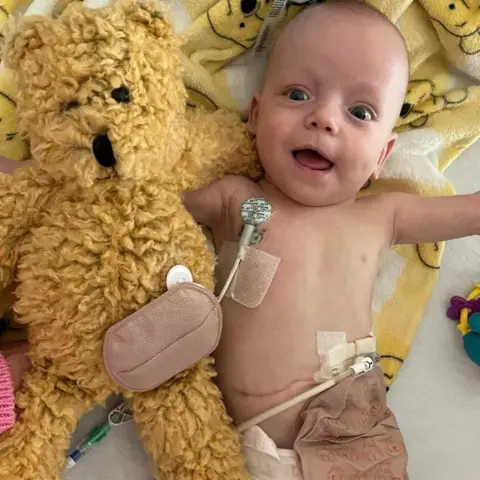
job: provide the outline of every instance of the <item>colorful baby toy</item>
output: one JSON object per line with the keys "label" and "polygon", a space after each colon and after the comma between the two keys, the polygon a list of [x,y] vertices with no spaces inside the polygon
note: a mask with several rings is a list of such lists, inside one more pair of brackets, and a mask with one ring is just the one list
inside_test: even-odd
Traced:
{"label": "colorful baby toy", "polygon": [[466,299],[459,296],[455,296],[451,298],[449,307],[446,315],[453,320],[460,320],[457,327],[463,337],[464,347],[470,359],[475,363],[480,366],[480,284],[476,284],[474,288]]}

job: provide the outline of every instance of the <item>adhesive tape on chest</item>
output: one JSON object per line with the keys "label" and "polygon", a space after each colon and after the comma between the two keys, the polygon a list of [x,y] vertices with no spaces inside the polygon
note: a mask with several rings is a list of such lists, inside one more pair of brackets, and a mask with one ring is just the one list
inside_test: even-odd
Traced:
{"label": "adhesive tape on chest", "polygon": [[[226,296],[248,308],[256,308],[261,304],[268,291],[279,266],[281,259],[270,254],[255,248],[247,247],[245,259],[241,263],[230,287],[227,292]],[[224,242],[221,249],[218,257],[217,272],[217,283],[221,286],[225,283],[226,277],[230,271],[236,257],[238,249],[238,245],[232,242]]]}

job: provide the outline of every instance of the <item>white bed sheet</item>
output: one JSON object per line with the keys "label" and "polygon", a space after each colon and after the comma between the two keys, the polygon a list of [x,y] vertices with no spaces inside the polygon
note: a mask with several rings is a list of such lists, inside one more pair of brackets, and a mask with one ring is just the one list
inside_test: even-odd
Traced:
{"label": "white bed sheet", "polygon": [[[450,296],[468,294],[474,283],[480,281],[480,238],[471,238],[449,242],[447,247],[438,283],[416,338],[411,352],[397,380],[388,395],[390,407],[396,414],[404,434],[410,458],[409,469],[411,480],[478,480],[480,476],[480,368],[469,360],[463,350],[460,334],[456,330],[454,322],[446,318],[446,310]],[[151,480],[149,462],[137,439],[134,426],[118,427],[64,476],[65,480]],[[453,164],[446,175],[454,182],[458,193],[467,193],[480,190],[480,141]],[[83,419],[75,438],[80,438],[93,425],[106,417],[105,410],[98,408]]]}
{"label": "white bed sheet", "polygon": [[[395,413],[403,431],[409,454],[409,472],[412,480],[478,480],[480,476],[480,368],[469,360],[463,349],[461,336],[455,327],[455,323],[446,317],[446,311],[450,297],[454,295],[466,296],[476,282],[480,282],[480,237],[469,238],[448,242],[437,285],[414,342],[412,349],[398,378],[388,395],[390,407]],[[454,184],[458,194],[480,191],[480,140],[448,168],[447,176]]]}

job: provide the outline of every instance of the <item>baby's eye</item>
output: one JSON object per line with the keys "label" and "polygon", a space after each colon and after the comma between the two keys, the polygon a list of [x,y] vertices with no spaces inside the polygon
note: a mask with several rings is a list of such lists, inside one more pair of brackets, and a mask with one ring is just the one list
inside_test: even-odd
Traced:
{"label": "baby's eye", "polygon": [[302,90],[298,89],[291,89],[287,94],[287,95],[290,100],[297,101],[306,101],[310,98],[308,94]]}
{"label": "baby's eye", "polygon": [[373,114],[368,108],[361,106],[357,106],[350,109],[350,113],[355,117],[363,121],[371,121],[373,118]]}

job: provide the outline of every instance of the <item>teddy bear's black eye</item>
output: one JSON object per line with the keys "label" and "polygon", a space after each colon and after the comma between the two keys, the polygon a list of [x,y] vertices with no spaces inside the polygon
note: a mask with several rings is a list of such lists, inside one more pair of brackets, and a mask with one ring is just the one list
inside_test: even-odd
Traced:
{"label": "teddy bear's black eye", "polygon": [[455,4],[454,3],[450,3],[449,5],[449,9],[452,10],[456,9],[455,8]]}
{"label": "teddy bear's black eye", "polygon": [[112,98],[119,103],[129,103],[130,101],[130,94],[129,89],[125,86],[121,86],[121,87],[113,89],[111,93]]}
{"label": "teddy bear's black eye", "polygon": [[66,110],[70,110],[75,109],[80,107],[80,105],[78,101],[71,101],[66,103],[65,102],[62,106],[62,109],[66,111]]}

